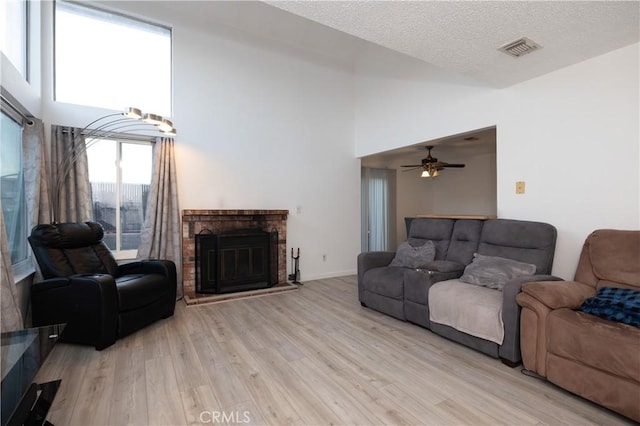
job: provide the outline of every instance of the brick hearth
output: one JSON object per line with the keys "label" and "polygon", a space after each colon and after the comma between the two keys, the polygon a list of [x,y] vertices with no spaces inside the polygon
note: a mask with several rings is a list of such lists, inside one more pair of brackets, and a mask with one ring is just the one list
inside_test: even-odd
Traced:
{"label": "brick hearth", "polygon": [[195,235],[206,229],[215,234],[238,229],[259,229],[269,232],[275,229],[278,233],[278,283],[286,283],[286,262],[287,258],[286,243],[286,225],[288,210],[182,210],[182,265],[184,293],[190,295],[195,295],[195,271]]}

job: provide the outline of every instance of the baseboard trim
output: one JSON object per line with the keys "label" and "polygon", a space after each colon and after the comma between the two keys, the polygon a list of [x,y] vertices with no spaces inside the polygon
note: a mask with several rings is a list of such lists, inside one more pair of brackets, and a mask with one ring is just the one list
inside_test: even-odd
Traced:
{"label": "baseboard trim", "polygon": [[354,270],[338,271],[325,273],[312,275],[308,276],[303,273],[301,275],[301,281],[306,282],[316,280],[332,278],[348,276],[357,274],[357,270],[353,269]]}

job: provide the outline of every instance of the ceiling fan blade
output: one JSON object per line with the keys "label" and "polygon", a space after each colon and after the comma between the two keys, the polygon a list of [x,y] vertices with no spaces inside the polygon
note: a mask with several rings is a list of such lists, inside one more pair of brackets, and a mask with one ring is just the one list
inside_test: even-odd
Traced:
{"label": "ceiling fan blade", "polygon": [[409,167],[413,170],[420,168],[424,169],[427,173],[434,172],[436,173],[431,176],[437,176],[439,171],[444,170],[444,168],[461,168],[465,167],[465,164],[459,163],[449,163],[438,161],[439,160],[431,155],[431,150],[435,146],[426,146],[428,153],[427,157],[421,160],[422,164],[418,165],[403,165],[400,167]]}
{"label": "ceiling fan blade", "polygon": [[[422,168],[421,164],[420,166],[415,166],[411,168],[402,170],[402,172],[408,172]],[[401,166],[404,167],[411,167],[409,166]]]}

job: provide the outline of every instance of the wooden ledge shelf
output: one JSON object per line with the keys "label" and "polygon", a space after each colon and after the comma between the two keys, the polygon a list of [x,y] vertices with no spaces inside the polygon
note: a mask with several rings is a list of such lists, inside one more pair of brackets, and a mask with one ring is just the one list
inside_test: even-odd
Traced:
{"label": "wooden ledge shelf", "polygon": [[414,216],[416,218],[430,218],[453,219],[463,219],[480,220],[484,220],[495,219],[498,217],[494,215],[466,215],[444,214],[422,214]]}

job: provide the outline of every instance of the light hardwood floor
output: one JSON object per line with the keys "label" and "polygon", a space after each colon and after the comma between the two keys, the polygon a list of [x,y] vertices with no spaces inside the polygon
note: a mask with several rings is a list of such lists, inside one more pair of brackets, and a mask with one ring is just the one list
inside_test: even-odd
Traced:
{"label": "light hardwood floor", "polygon": [[307,282],[299,291],[209,305],[188,307],[179,301],[174,317],[156,323],[99,352],[89,347],[57,344],[37,378],[39,382],[62,378],[62,383],[48,418],[54,425],[187,424],[288,424],[311,425],[329,424],[526,425],[598,425],[632,424],[624,418],[535,378],[528,377],[496,360],[435,335],[422,328],[389,317],[359,306],[355,276]]}

